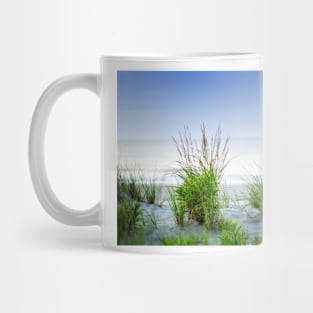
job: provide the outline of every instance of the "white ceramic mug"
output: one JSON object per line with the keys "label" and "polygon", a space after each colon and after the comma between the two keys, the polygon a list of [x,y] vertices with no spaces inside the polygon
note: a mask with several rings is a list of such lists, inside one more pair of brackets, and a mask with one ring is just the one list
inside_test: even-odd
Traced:
{"label": "white ceramic mug", "polygon": [[[29,144],[29,163],[33,185],[42,206],[53,218],[65,224],[79,226],[97,225],[101,227],[104,245],[118,249],[160,251],[208,251],[208,245],[231,245],[260,244],[262,235],[262,182],[260,173],[244,175],[242,169],[253,164],[261,165],[261,147],[262,127],[261,123],[262,81],[262,60],[259,55],[251,53],[209,53],[186,56],[102,56],[100,74],[81,74],[62,77],[51,84],[40,97],[31,124]],[[101,165],[102,181],[100,202],[89,210],[81,211],[69,208],[59,201],[48,181],[44,157],[44,139],[47,122],[51,109],[58,98],[67,91],[79,88],[87,89],[99,96],[101,104]],[[255,200],[250,189],[256,187]]]}

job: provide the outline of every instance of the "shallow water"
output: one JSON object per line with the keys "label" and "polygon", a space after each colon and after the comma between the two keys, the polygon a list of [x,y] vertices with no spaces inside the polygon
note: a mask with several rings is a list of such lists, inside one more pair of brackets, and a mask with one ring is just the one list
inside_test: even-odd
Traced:
{"label": "shallow water", "polygon": [[[168,202],[168,189],[171,187],[167,185],[158,185],[156,202],[162,204],[160,205],[141,203],[141,208],[143,211],[145,223],[144,229],[140,231],[140,244],[151,245],[160,245],[160,238],[170,238],[178,236],[186,237],[194,235],[200,240],[199,244],[220,245],[220,231],[216,230],[209,230],[203,225],[199,224],[193,220],[186,220],[184,227],[177,225],[170,206]],[[244,201],[239,199],[245,198],[246,191],[246,185],[242,184],[233,184],[224,186],[228,199],[237,199],[235,200],[230,200],[225,204],[225,208],[221,209],[221,215],[226,220],[235,220],[245,231],[247,235],[247,244],[251,244],[254,238],[257,236],[262,238],[262,215],[259,210],[246,206]],[[136,233],[127,240],[129,244],[134,244],[139,240]]]}
{"label": "shallow water", "polygon": [[[180,234],[184,235],[193,234],[197,235],[199,238],[203,238],[204,233],[207,237],[209,245],[216,245],[220,244],[219,241],[220,232],[212,230],[207,231],[205,227],[192,220],[188,220],[183,228],[176,225],[171,209],[168,203],[164,203],[161,207],[154,205],[142,203],[142,208],[144,212],[145,221],[152,217],[156,220],[157,227],[149,223],[145,227],[145,237],[146,239],[145,244],[152,245],[158,245],[160,237],[171,237]],[[223,208],[221,211],[223,217],[228,220],[235,220],[243,227],[248,236],[247,241],[249,245],[256,236],[262,236],[262,217],[259,211],[256,209],[249,208],[244,210],[239,207]]]}

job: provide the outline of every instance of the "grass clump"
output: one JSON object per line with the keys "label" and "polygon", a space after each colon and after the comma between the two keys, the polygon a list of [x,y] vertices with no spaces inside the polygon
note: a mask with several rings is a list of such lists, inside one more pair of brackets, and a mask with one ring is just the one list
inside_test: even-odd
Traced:
{"label": "grass clump", "polygon": [[199,223],[203,223],[209,228],[217,228],[220,216],[221,202],[220,200],[221,182],[224,170],[229,162],[227,159],[229,138],[223,141],[220,126],[209,142],[204,124],[201,125],[201,144],[199,148],[197,144],[193,139],[189,128],[185,126],[183,134],[180,134],[179,139],[173,138],[180,157],[178,164],[178,168],[175,173],[181,183],[175,190],[176,203],[178,207],[178,211],[184,210],[187,214],[189,219],[193,219]]}
{"label": "grass clump", "polygon": [[185,222],[185,210],[183,206],[178,203],[177,197],[176,190],[171,188],[169,190],[168,188],[169,198],[168,200],[171,208],[177,225],[179,225],[184,226]]}
{"label": "grass clump", "polygon": [[246,245],[247,243],[247,235],[245,231],[242,226],[238,226],[237,221],[231,220],[222,220],[220,223],[221,233],[220,237],[221,245]]}
{"label": "grass clump", "polygon": [[157,188],[156,180],[155,178],[149,179],[145,179],[141,174],[141,184],[143,195],[143,201],[150,204],[156,204],[156,200]]}
{"label": "grass clump", "polygon": [[262,175],[257,172],[251,172],[242,177],[242,179],[246,186],[246,190],[236,193],[230,200],[230,205],[240,209],[246,211],[247,215],[250,216],[251,208],[258,209],[262,214],[263,208],[263,186]]}
{"label": "grass clump", "polygon": [[156,179],[154,178],[148,179],[142,174],[141,170],[134,168],[118,166],[117,173],[117,187],[118,199],[125,196],[139,202],[145,202],[151,204],[155,204],[156,200],[157,188]]}
{"label": "grass clump", "polygon": [[250,176],[247,180],[247,200],[250,206],[257,209],[261,211],[263,210],[263,185],[262,176],[257,174],[255,174]]}
{"label": "grass clump", "polygon": [[[156,195],[157,189],[156,180],[154,179],[147,180],[139,169],[127,167],[118,166],[117,171],[117,199],[118,205],[117,214],[118,236],[118,244],[144,244],[143,239],[143,229],[146,223],[145,222],[143,211],[140,206],[142,202],[154,204],[156,200]],[[154,214],[147,213],[147,223],[157,229],[157,221]]]}
{"label": "grass clump", "polygon": [[118,243],[124,238],[130,235],[130,234],[143,227],[144,225],[143,211],[140,207],[140,203],[136,201],[124,199],[118,202],[118,209],[117,213],[118,219]]}
{"label": "grass clump", "polygon": [[200,223],[204,223],[211,228],[216,226],[219,218],[219,202],[217,201],[218,190],[218,184],[214,177],[214,173],[203,168],[201,173],[197,173],[192,171],[186,171],[186,175],[183,184],[179,186],[176,190],[177,197],[179,205],[187,210],[188,217]]}
{"label": "grass clump", "polygon": [[138,170],[131,168],[125,166],[125,167],[118,166],[117,171],[117,188],[118,200],[120,200],[126,197],[140,202],[143,200],[142,195],[141,178],[141,174]]}
{"label": "grass clump", "polygon": [[262,242],[262,237],[259,235],[258,235],[254,237],[251,243],[253,245],[260,245]]}

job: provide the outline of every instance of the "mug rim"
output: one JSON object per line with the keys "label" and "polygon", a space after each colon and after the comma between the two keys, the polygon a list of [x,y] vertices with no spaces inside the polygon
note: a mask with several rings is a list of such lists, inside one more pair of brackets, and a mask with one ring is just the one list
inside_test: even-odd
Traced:
{"label": "mug rim", "polygon": [[105,54],[100,57],[104,60],[123,61],[202,61],[216,59],[231,59],[254,58],[258,58],[262,56],[258,53],[252,52],[199,52],[197,53],[189,53],[167,54],[130,54]]}

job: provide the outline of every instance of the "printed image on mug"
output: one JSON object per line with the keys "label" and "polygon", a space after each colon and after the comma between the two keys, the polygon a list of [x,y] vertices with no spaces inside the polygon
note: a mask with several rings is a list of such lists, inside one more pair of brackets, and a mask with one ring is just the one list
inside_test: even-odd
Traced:
{"label": "printed image on mug", "polygon": [[224,71],[189,71],[184,70],[172,71],[118,71],[117,72],[117,124],[118,146],[117,191],[117,245],[251,245],[260,244],[262,240],[263,185],[262,180],[262,72],[258,70]]}

